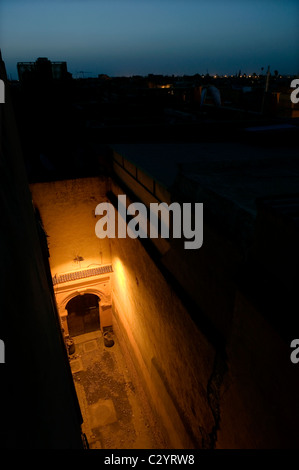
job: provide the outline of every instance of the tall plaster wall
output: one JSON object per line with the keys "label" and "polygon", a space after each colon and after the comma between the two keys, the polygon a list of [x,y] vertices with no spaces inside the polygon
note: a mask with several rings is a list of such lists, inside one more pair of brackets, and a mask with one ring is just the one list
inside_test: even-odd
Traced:
{"label": "tall plaster wall", "polygon": [[[52,275],[54,279],[66,273],[74,273],[111,264],[111,256],[109,240],[97,238],[95,234],[95,209],[98,204],[107,200],[106,195],[109,183],[108,178],[95,177],[78,179],[31,184],[30,188],[34,205],[38,208],[47,237],[50,256],[49,260]],[[64,331],[68,335],[67,314],[66,305],[69,300],[77,295],[88,293],[96,294],[100,300],[100,322],[102,328],[111,325],[112,320],[111,313],[111,274],[101,274],[96,276],[92,276],[61,283],[54,284],[54,290],[57,304]],[[82,258],[81,262],[77,257]]]}
{"label": "tall plaster wall", "polygon": [[[132,354],[133,359],[150,397],[152,405],[161,419],[170,447],[177,448],[209,447],[215,421],[208,398],[208,386],[213,373],[215,354],[215,349],[199,331],[195,326],[181,301],[139,241],[127,237],[123,239],[111,239],[111,246],[113,270],[112,306],[114,318]],[[118,189],[117,185],[112,184],[115,194]]]}

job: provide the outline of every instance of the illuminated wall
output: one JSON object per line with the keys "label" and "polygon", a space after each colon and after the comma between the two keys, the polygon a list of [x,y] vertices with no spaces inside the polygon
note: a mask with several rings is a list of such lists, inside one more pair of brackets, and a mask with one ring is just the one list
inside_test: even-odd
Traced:
{"label": "illuminated wall", "polygon": [[111,239],[113,273],[112,306],[114,318],[114,328],[118,329],[129,348],[138,371],[150,396],[152,405],[161,419],[170,447],[177,448],[202,447],[202,439],[207,446],[207,435],[212,431],[214,420],[207,396],[208,381],[212,374],[215,350],[195,326],[183,305],[160,271],[139,241],[127,237],[126,239]]}
{"label": "illuminated wall", "polygon": [[109,264],[111,259],[108,239],[102,241],[96,237],[94,228],[96,220],[94,213],[96,205],[105,200],[108,180],[99,178],[84,178],[79,179],[32,184],[30,187],[33,201],[40,211],[45,230],[48,236],[48,244],[50,252],[50,264],[53,275],[57,275],[75,270],[88,268],[92,265]]}
{"label": "illuminated wall", "polygon": [[106,200],[106,194],[109,183],[109,179],[95,177],[33,184],[30,186],[33,202],[39,210],[47,238],[50,255],[49,261],[52,275],[54,279],[54,289],[58,308],[65,332],[68,333],[66,303],[75,296],[86,293],[96,294],[100,299],[100,313],[101,327],[111,326],[111,274],[109,270],[96,274],[100,267],[111,265],[111,257],[109,239],[101,240],[95,236],[95,226],[96,220],[94,212],[97,204]]}

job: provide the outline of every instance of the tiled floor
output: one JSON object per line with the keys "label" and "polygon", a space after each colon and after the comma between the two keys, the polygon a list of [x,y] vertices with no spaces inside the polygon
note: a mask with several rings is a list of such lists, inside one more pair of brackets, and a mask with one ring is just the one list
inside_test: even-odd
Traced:
{"label": "tiled floor", "polygon": [[82,431],[86,434],[90,449],[161,449],[165,447],[159,427],[148,405],[147,400],[133,365],[126,351],[119,344],[117,338],[113,335],[114,343],[113,347],[105,347],[102,332],[98,331],[74,337],[75,345],[75,352],[71,357],[70,362],[74,381],[83,417]]}

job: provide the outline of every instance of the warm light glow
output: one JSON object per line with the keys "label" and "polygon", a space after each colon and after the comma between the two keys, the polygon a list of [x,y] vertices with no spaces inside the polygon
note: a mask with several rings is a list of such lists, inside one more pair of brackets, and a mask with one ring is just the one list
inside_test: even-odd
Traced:
{"label": "warm light glow", "polygon": [[134,328],[135,322],[136,320],[134,303],[136,286],[132,282],[133,280],[131,275],[126,266],[120,259],[121,258],[116,257],[113,261],[113,286],[114,298],[121,307],[124,317],[124,321],[128,321],[130,324],[130,328]]}
{"label": "warm light glow", "polygon": [[119,258],[116,258],[116,259],[113,264],[113,270],[118,283],[121,288],[124,288],[126,284],[126,277],[124,267],[122,263]]}

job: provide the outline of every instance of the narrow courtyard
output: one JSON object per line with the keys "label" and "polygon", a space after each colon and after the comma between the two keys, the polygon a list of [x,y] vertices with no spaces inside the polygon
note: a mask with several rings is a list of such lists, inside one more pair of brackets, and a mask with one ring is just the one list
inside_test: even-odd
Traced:
{"label": "narrow courtyard", "polygon": [[116,335],[112,332],[113,345],[109,347],[105,346],[103,333],[99,330],[77,336],[73,338],[75,345],[75,352],[69,356],[72,373],[77,394],[83,418],[82,432],[86,435],[89,449],[152,449],[165,448],[165,444],[157,422],[151,411],[148,401],[125,345],[120,345]]}

